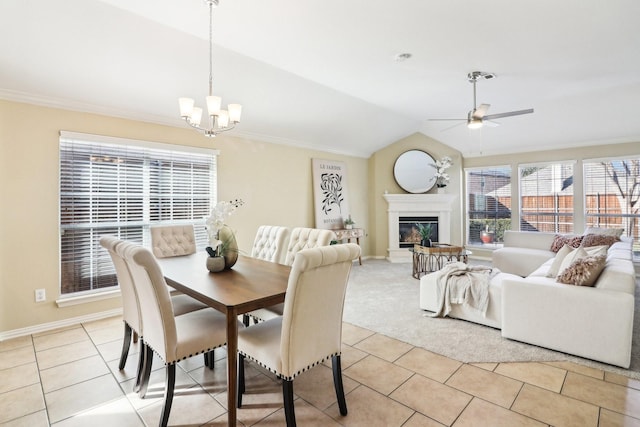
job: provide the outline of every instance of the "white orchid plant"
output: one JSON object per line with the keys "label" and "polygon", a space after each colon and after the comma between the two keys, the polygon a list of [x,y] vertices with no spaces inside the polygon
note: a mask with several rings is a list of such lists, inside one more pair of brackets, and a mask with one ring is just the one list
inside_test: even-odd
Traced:
{"label": "white orchid plant", "polygon": [[212,208],[211,215],[207,218],[205,222],[209,240],[209,247],[207,247],[207,252],[212,256],[219,256],[223,255],[223,243],[219,238],[219,232],[225,225],[226,220],[238,207],[243,205],[244,203],[240,198],[232,201],[223,201],[219,202]]}
{"label": "white orchid plant", "polygon": [[435,162],[436,168],[436,175],[435,173],[437,187],[441,188],[446,186],[450,182],[450,177],[446,170],[450,168],[453,163],[451,157],[445,155],[443,158]]}

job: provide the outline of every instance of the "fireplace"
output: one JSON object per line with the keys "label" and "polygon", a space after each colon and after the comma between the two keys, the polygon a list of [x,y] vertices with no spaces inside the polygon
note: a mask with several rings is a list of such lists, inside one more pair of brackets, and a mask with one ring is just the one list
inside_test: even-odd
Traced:
{"label": "fireplace", "polygon": [[[401,236],[402,230],[410,231],[411,226],[418,222],[438,223],[432,233],[432,240],[444,243],[451,243],[451,214],[456,195],[448,194],[383,194],[388,204],[388,254],[387,259],[392,262],[411,262],[412,254],[408,249],[413,246],[413,242],[401,242]],[[420,217],[420,221],[414,219]]]}
{"label": "fireplace", "polygon": [[410,248],[414,246],[414,244],[420,244],[421,240],[421,236],[419,232],[416,224],[427,225],[432,225],[430,239],[435,242],[439,241],[438,238],[438,216],[430,216],[426,217],[422,216],[403,216],[399,218],[398,224],[399,246],[401,248]]}

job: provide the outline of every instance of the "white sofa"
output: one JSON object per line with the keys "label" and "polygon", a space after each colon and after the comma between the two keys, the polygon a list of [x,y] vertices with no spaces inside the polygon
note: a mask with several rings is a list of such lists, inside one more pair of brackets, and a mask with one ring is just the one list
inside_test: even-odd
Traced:
{"label": "white sofa", "polygon": [[[555,277],[546,277],[556,254],[550,250],[555,234],[548,233],[506,231],[504,241],[504,247],[493,252],[493,265],[502,272],[491,280],[489,289],[490,299],[489,308],[484,318],[476,310],[457,304],[449,316],[467,320],[501,329],[502,336],[508,338],[626,368],[630,365],[634,310],[635,272],[632,260],[632,239],[625,238],[608,248],[606,264],[593,287],[569,285],[557,282]],[[420,287],[420,307],[425,310],[437,311],[435,287],[437,272],[422,277]]]}

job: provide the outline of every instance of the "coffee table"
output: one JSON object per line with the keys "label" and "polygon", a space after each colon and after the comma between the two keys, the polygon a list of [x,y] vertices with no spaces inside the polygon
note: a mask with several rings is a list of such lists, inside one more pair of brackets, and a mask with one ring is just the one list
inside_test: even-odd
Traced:
{"label": "coffee table", "polygon": [[439,270],[447,263],[453,261],[461,261],[467,264],[468,256],[473,253],[463,247],[442,243],[433,243],[431,247],[425,247],[418,245],[414,245],[414,247],[409,249],[413,254],[413,277],[419,279],[425,274]]}

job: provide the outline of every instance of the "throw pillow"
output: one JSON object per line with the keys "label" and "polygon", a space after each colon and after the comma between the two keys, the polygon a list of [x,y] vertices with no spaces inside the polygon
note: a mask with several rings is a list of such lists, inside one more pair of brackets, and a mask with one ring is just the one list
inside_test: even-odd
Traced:
{"label": "throw pillow", "polygon": [[552,243],[550,250],[557,253],[565,244],[575,248],[579,247],[581,243],[584,236],[578,235],[556,235]]}
{"label": "throw pillow", "polygon": [[588,234],[583,237],[581,245],[584,247],[599,246],[606,245],[604,246],[609,246],[621,240],[616,236],[596,234]]}
{"label": "throw pillow", "polygon": [[581,247],[577,249],[566,255],[562,261],[558,270],[558,276],[563,274],[564,270],[565,270],[572,264],[579,259],[584,258],[588,256],[588,254],[584,248]]}
{"label": "throw pillow", "polygon": [[570,246],[565,244],[557,253],[546,275],[548,277],[555,277],[558,275],[560,267],[565,257],[575,250],[575,249]]}
{"label": "throw pillow", "polygon": [[591,227],[587,227],[582,235],[595,234],[612,236],[621,237],[624,230],[623,228],[611,228]]}
{"label": "throw pillow", "polygon": [[583,247],[586,251],[589,256],[603,256],[601,255],[607,256],[608,254],[608,250],[609,246],[605,245],[601,245],[597,246]]}
{"label": "throw pillow", "polygon": [[606,260],[606,256],[587,256],[587,257],[579,259],[574,262],[559,275],[557,279],[557,282],[579,286],[593,286],[603,269],[605,268]]}

